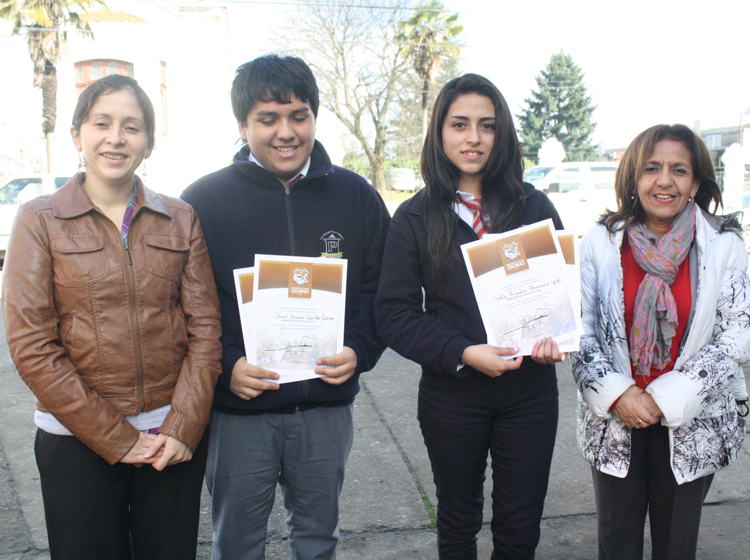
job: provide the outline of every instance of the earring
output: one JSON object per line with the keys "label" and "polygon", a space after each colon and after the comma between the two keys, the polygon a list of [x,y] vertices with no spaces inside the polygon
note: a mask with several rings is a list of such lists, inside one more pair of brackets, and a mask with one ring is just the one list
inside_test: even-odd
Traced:
{"label": "earring", "polygon": [[634,196],[636,195],[631,195],[630,200],[633,201],[634,201],[636,197]]}
{"label": "earring", "polygon": [[688,202],[691,203],[693,201],[693,197],[692,196],[688,198]]}
{"label": "earring", "polygon": [[85,157],[79,151],[79,160],[78,173],[82,173],[86,171],[86,164]]}
{"label": "earring", "polygon": [[145,158],[137,170],[137,174],[140,176],[144,176],[147,175],[146,162]]}

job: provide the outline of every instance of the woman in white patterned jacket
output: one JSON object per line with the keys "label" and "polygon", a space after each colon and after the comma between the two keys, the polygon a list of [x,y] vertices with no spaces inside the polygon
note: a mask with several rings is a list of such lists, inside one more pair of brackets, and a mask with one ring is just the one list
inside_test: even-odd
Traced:
{"label": "woman in white patterned jacket", "polygon": [[736,218],[714,215],[722,201],[710,156],[703,142],[684,125],[659,125],[642,132],[629,146],[618,169],[616,179],[617,211],[608,210],[583,241],[581,256],[583,334],[580,351],[571,356],[572,370],[579,389],[577,438],[581,452],[592,467],[598,519],[599,560],[642,560],[645,518],[649,512],[653,559],[693,560],[695,556],[702,504],[715,472],[735,461],[744,438],[747,392],[740,365],[750,359],[750,280],[747,275],[748,257]]}

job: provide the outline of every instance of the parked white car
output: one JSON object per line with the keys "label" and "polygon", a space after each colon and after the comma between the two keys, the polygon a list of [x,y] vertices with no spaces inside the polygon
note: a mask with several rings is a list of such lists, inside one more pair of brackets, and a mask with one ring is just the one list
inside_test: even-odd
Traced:
{"label": "parked white car", "polygon": [[414,192],[420,188],[419,182],[413,169],[409,168],[393,168],[387,171],[387,185],[392,190]]}
{"label": "parked white car", "polygon": [[524,181],[528,182],[536,186],[543,180],[545,176],[549,174],[554,168],[553,166],[535,166],[524,170],[523,177]]}
{"label": "parked white car", "polygon": [[50,194],[64,185],[69,181],[70,177],[60,176],[49,174],[32,174],[21,177],[15,177],[0,187],[0,260],[4,259],[11,229],[15,215],[20,205],[41,195]]}
{"label": "parked white car", "polygon": [[616,209],[616,198],[614,188],[615,173],[617,169],[617,163],[599,162],[570,162],[552,166],[538,166],[528,169],[524,174],[524,179],[546,193],[555,206],[566,228],[578,231],[579,236],[584,235],[597,221],[606,208]]}

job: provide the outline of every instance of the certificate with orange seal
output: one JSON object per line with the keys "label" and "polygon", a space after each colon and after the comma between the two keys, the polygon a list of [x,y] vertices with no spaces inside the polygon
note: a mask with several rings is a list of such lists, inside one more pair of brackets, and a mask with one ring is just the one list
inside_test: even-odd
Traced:
{"label": "certificate with orange seal", "polygon": [[552,222],[550,219],[500,234],[487,234],[481,240],[463,245],[462,250],[489,343],[494,346],[519,348],[518,355],[530,355],[534,344],[541,338],[550,337],[570,351],[582,333],[582,327],[579,308],[580,297],[570,292],[575,289],[575,274],[565,270],[566,260]]}
{"label": "certificate with orange seal", "polygon": [[241,318],[244,312],[243,335],[248,362],[280,374],[279,384],[319,377],[314,371],[317,359],[324,356],[333,356],[343,350],[347,267],[346,259],[296,257],[269,255],[256,255],[253,270],[239,269],[234,272]]}

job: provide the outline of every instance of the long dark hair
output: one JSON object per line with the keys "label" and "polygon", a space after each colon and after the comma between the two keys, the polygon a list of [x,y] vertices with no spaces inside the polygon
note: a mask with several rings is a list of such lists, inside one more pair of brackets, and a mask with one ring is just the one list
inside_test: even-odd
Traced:
{"label": "long dark hair", "polygon": [[473,93],[488,97],[495,107],[496,126],[494,143],[482,178],[481,189],[482,197],[481,204],[482,212],[488,232],[502,232],[513,228],[518,220],[524,203],[523,168],[523,154],[507,103],[497,87],[484,77],[476,74],[466,74],[448,82],[438,95],[427,133],[421,158],[421,169],[425,184],[425,193],[422,208],[422,214],[427,233],[427,247],[434,274],[438,280],[441,276],[441,269],[449,257],[458,258],[457,252],[452,249],[451,242],[456,222],[454,207],[460,176],[458,168],[450,162],[444,151],[442,137],[443,125],[450,106],[460,96]]}
{"label": "long dark hair", "polygon": [[615,181],[615,192],[618,206],[616,211],[607,210],[602,217],[602,222],[610,233],[640,223],[645,223],[647,217],[638,197],[638,182],[644,172],[644,168],[657,143],[664,140],[678,141],[687,148],[691,156],[691,165],[694,177],[701,183],[694,199],[696,204],[705,211],[715,214],[722,202],[722,192],[716,181],[713,163],[709,152],[703,141],[687,126],[681,124],[669,125],[663,124],[654,126],[640,133],[629,145],[617,169]]}

